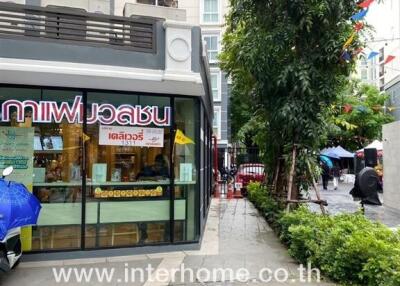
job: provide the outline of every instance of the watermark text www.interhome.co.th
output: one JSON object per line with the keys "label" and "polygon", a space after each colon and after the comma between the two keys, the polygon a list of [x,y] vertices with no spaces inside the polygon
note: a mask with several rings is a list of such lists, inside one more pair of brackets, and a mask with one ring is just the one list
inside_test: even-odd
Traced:
{"label": "watermark text www.interhome.co.th", "polygon": [[282,268],[273,269],[265,267],[260,269],[257,274],[245,268],[234,269],[228,268],[200,268],[192,269],[182,264],[177,268],[170,269],[160,268],[155,268],[150,264],[143,268],[130,267],[127,262],[122,269],[117,269],[113,267],[57,267],[52,268],[54,279],[57,284],[73,283],[84,284],[99,283],[103,284],[120,283],[143,283],[148,282],[175,283],[179,284],[200,282],[204,283],[215,282],[241,282],[245,283],[252,282],[268,283],[272,282],[285,283],[289,283],[293,282],[306,284],[312,282],[320,282],[320,271],[309,264],[305,267],[304,265],[300,265],[295,272]]}

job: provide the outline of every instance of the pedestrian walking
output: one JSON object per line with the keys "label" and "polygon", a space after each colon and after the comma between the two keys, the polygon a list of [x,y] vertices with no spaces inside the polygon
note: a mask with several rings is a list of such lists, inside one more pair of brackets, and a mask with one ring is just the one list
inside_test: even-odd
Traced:
{"label": "pedestrian walking", "polygon": [[338,163],[335,162],[333,169],[332,167],[332,172],[333,180],[334,190],[337,190],[339,182],[340,174],[340,168],[338,164]]}
{"label": "pedestrian walking", "polygon": [[326,190],[327,190],[328,185],[330,177],[330,169],[328,165],[325,162],[321,161],[320,164],[322,170],[322,174],[323,189]]}

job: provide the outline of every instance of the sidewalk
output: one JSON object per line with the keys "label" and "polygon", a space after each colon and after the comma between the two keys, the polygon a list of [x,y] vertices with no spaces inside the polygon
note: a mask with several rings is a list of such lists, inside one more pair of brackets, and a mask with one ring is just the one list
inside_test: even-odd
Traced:
{"label": "sidewalk", "polygon": [[[330,214],[349,213],[354,213],[360,209],[360,201],[354,201],[352,196],[349,193],[352,188],[353,188],[353,184],[340,183],[338,189],[334,191],[333,185],[329,183],[328,190],[322,190],[322,186],[319,186],[321,191],[321,198],[328,201],[328,205],[327,209]],[[369,205],[365,205],[365,213],[366,217],[372,220],[381,222],[391,228],[400,228],[400,213],[393,209],[389,208],[384,205],[383,196],[384,195],[380,194],[380,200],[383,205],[381,206]],[[313,211],[320,212],[319,206],[314,204],[309,205]],[[315,199],[315,193],[312,189],[310,192],[311,197]]]}
{"label": "sidewalk", "polygon": [[[136,285],[155,286],[170,285],[179,286],[184,285],[193,286],[208,285],[212,286],[221,285],[334,285],[327,283],[319,282],[303,283],[299,282],[300,275],[298,270],[298,266],[288,254],[286,249],[280,242],[276,235],[259,214],[252,204],[244,199],[234,200],[214,199],[211,207],[201,248],[197,251],[180,251],[167,253],[104,258],[41,262],[29,262],[23,263],[15,270],[0,279],[0,285],[15,286],[28,285],[32,286],[75,285]],[[145,282],[125,283],[123,277],[126,268],[145,268],[148,264],[157,269],[169,269],[178,268],[184,265],[184,269],[192,269],[201,280],[208,280],[203,282],[195,279],[191,282],[187,281],[181,282],[179,278],[179,273],[175,273],[175,279],[170,276],[164,283],[147,281]],[[52,266],[58,269],[63,266],[68,267],[74,267],[78,269],[94,267],[115,269],[114,278],[108,283],[91,279],[89,283],[78,283],[75,279],[71,279],[69,283],[56,283],[53,273]],[[250,279],[245,282],[234,281],[222,282],[223,273],[219,271],[214,282],[207,279],[206,270],[221,269],[221,268],[236,271],[242,267],[248,270]],[[284,283],[278,283],[274,278],[270,283],[259,280],[260,272],[262,268],[267,268],[277,275],[278,279],[283,279],[285,275],[283,271],[287,271],[288,281]],[[268,272],[264,272],[264,277],[268,278]],[[276,271],[281,268],[285,270]]]}

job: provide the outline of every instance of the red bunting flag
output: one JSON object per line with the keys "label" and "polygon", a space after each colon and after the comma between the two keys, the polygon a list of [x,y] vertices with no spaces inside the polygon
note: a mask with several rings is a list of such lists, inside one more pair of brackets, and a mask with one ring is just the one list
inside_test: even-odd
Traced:
{"label": "red bunting flag", "polygon": [[396,57],[392,55],[388,55],[388,56],[385,61],[384,64],[387,64],[396,58]]}
{"label": "red bunting flag", "polygon": [[355,31],[358,32],[362,29],[363,29],[364,25],[364,23],[362,22],[357,22],[354,27]]}
{"label": "red bunting flag", "polygon": [[361,48],[356,49],[353,53],[353,55],[359,55],[363,50],[363,48],[359,47]]}
{"label": "red bunting flag", "polygon": [[346,113],[350,113],[351,112],[353,108],[352,105],[348,104],[345,104],[343,107],[344,112]]}
{"label": "red bunting flag", "polygon": [[357,5],[362,8],[367,8],[375,1],[373,0],[366,0],[362,2]]}

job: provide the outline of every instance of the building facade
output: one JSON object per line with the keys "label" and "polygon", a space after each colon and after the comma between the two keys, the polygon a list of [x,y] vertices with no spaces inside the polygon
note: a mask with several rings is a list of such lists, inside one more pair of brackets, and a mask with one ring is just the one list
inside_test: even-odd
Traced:
{"label": "building facade", "polygon": [[[363,52],[361,58],[358,62],[356,74],[356,78],[360,79],[363,82],[374,85],[382,91],[385,91],[385,85],[394,79],[400,72],[400,60],[398,56],[400,52],[400,2],[396,0],[380,1],[372,3],[366,17],[366,23],[374,28],[369,31],[366,42],[366,47]],[[385,61],[390,54],[396,57],[393,61],[385,64]],[[370,59],[367,58],[371,52],[377,52],[378,55]]]}
{"label": "building facade", "polygon": [[385,90],[389,95],[389,99],[387,103],[387,107],[391,109],[387,112],[391,112],[393,116],[394,116],[396,121],[400,121],[400,75],[393,79],[385,85]]}
{"label": "building facade", "polygon": [[228,12],[229,7],[228,0],[178,0],[178,7],[186,11],[188,22],[194,25],[199,25],[202,30],[203,39],[206,44],[210,69],[212,90],[214,102],[214,124],[213,122],[214,133],[218,140],[218,146],[225,149],[230,143],[229,107],[229,80],[224,72],[218,66],[218,55],[221,50],[222,37],[225,30],[225,16]]}
{"label": "building facade", "polygon": [[[230,146],[231,131],[229,122],[230,83],[225,73],[218,67],[218,55],[221,50],[222,37],[225,29],[225,16],[228,12],[229,8],[229,0],[123,0],[111,0],[112,9],[116,15],[125,14],[128,10],[131,13],[146,13],[146,5],[158,7],[168,7],[170,12],[177,21],[185,17],[176,12],[181,9],[185,14],[186,21],[190,24],[201,27],[203,39],[207,49],[207,55],[210,69],[212,90],[214,105],[214,115],[213,128],[214,134],[217,138],[218,146],[222,154],[219,159],[219,168],[230,166],[229,158],[224,151]],[[154,11],[151,11],[148,15],[154,15]]]}
{"label": "building facade", "polygon": [[0,0],[0,170],[11,164],[16,169],[11,179],[25,184],[41,202],[42,207],[37,226],[27,227],[22,230],[23,248],[27,252],[95,249],[198,242],[201,238],[210,201],[212,186],[212,159],[213,106],[211,80],[200,28],[179,20],[185,19],[185,11],[170,8],[145,6],[143,14],[150,13],[158,17],[151,17],[130,13],[134,6],[125,5],[121,17],[114,14],[121,9],[116,1],[64,1],[69,7],[62,6],[63,1],[42,0],[16,4]]}

